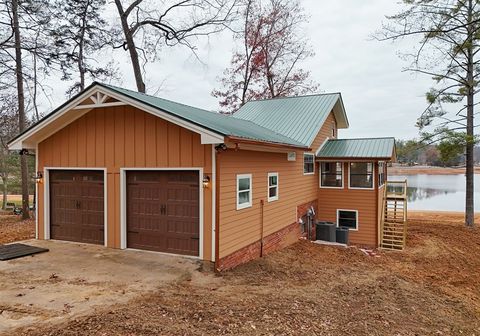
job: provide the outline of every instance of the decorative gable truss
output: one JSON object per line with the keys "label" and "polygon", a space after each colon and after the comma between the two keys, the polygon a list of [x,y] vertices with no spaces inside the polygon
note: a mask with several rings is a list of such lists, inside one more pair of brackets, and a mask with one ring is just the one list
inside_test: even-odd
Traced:
{"label": "decorative gable truss", "polygon": [[80,110],[98,108],[116,106],[126,105],[127,104],[114,98],[106,94],[99,91],[96,91],[88,98],[83,101],[73,108],[75,110]]}

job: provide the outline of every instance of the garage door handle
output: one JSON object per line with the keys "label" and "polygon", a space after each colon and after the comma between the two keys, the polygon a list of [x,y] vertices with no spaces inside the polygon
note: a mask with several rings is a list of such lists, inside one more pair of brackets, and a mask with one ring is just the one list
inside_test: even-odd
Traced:
{"label": "garage door handle", "polygon": [[191,239],[195,240],[199,240],[199,237],[191,237]]}
{"label": "garage door handle", "polygon": [[128,233],[132,233],[137,234],[140,232],[136,231],[128,230]]}

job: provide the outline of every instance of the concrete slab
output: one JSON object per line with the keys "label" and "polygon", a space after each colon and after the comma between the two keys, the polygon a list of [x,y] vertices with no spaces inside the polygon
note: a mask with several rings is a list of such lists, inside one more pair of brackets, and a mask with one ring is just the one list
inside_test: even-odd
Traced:
{"label": "concrete slab", "polygon": [[44,322],[55,323],[65,318],[88,313],[97,307],[125,302],[135,297],[177,281],[189,281],[201,283],[215,282],[215,276],[210,272],[200,272],[203,263],[195,259],[172,256],[152,252],[142,251],[112,249],[101,246],[67,242],[31,240],[26,242],[31,245],[48,248],[50,252],[7,261],[0,261],[0,333],[33,323]]}

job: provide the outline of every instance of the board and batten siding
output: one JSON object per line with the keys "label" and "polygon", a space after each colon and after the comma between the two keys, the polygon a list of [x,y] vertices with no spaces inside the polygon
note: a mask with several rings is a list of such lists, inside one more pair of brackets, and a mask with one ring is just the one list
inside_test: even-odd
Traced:
{"label": "board and batten siding", "polygon": [[[107,246],[120,249],[120,168],[203,168],[204,175],[212,175],[212,145],[201,145],[200,135],[133,107],[127,105],[117,107],[99,108],[89,112],[38,144],[38,170],[42,171],[44,167],[93,168],[107,168],[107,208],[108,212],[107,231]],[[203,256],[206,261],[211,259],[212,233],[212,189],[208,187],[204,189],[203,234]],[[38,193],[38,232],[40,240],[44,238],[44,185],[40,183]]]}
{"label": "board and batten siding", "polygon": [[349,162],[343,162],[343,188],[339,189],[335,188],[320,188],[318,191],[318,210],[317,219],[321,221],[329,221],[337,224],[337,210],[358,210],[358,231],[349,231],[349,243],[374,247],[377,243],[378,226],[379,212],[378,208],[379,204],[378,175],[378,163],[374,163],[374,189],[349,189],[348,185],[349,181],[348,170]]}

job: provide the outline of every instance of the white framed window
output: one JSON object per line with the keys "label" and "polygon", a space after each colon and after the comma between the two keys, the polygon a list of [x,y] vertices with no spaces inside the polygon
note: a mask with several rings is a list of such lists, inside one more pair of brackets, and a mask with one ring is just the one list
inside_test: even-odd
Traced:
{"label": "white framed window", "polygon": [[313,175],[314,173],[315,167],[314,169],[315,163],[315,155],[312,153],[304,153],[304,175]]}
{"label": "white framed window", "polygon": [[386,179],[385,178],[386,174],[385,173],[385,162],[379,162],[378,165],[378,170],[379,168],[378,175],[378,186],[381,187],[385,184]]}
{"label": "white framed window", "polygon": [[336,124],[333,120],[332,122],[332,137],[335,138],[336,136],[337,131],[336,130]]}
{"label": "white framed window", "polygon": [[351,162],[349,165],[349,188],[354,189],[374,189],[374,164],[371,162]]}
{"label": "white framed window", "polygon": [[278,200],[279,196],[278,181],[278,173],[274,172],[276,173],[268,173],[268,191],[267,189],[268,197],[268,202],[270,202]]}
{"label": "white framed window", "polygon": [[325,188],[343,188],[343,162],[320,162],[320,187]]}
{"label": "white framed window", "polygon": [[252,206],[252,174],[238,174],[237,177],[237,210],[247,208]]}
{"label": "white framed window", "polygon": [[358,210],[337,209],[337,226],[340,227],[346,227],[354,231],[358,231]]}

